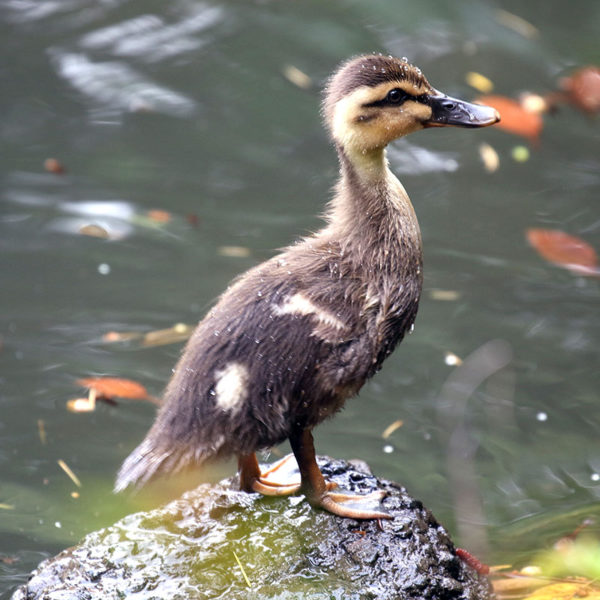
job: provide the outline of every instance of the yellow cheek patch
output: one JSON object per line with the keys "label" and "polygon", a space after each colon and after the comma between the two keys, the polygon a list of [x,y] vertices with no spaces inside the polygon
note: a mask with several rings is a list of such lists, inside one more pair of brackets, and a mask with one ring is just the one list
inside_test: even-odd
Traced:
{"label": "yellow cheek patch", "polygon": [[387,82],[374,87],[361,87],[346,97],[341,99],[334,107],[332,123],[332,132],[335,139],[348,150],[370,150],[383,147],[395,139],[422,128],[422,122],[430,119],[432,111],[429,106],[413,100],[408,100],[397,106],[391,105],[369,106],[370,104],[383,100],[391,89],[400,88],[412,95],[421,95],[432,91],[431,89],[413,85],[407,82]]}

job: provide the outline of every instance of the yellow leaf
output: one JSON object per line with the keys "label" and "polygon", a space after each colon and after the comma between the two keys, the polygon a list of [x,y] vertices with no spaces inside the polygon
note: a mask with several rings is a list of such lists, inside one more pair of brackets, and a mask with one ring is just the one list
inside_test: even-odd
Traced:
{"label": "yellow leaf", "polygon": [[585,598],[585,600],[600,600],[600,589],[591,586],[591,583],[557,583],[546,586],[537,590],[532,594],[526,597],[524,600],[575,600],[579,598]]}
{"label": "yellow leaf", "polygon": [[474,88],[480,92],[486,94],[490,93],[493,90],[494,86],[493,82],[487,77],[477,72],[468,72],[465,77],[467,84]]}

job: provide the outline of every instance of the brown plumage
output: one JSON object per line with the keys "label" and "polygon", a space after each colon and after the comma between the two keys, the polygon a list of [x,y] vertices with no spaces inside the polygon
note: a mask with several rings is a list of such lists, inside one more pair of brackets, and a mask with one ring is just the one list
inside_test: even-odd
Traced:
{"label": "brown plumage", "polygon": [[[342,65],[328,83],[323,106],[324,118],[339,155],[341,175],[322,230],[237,278],[198,326],[184,351],[164,395],[164,403],[149,434],[122,465],[115,489],[143,484],[156,475],[170,473],[214,458],[238,455],[242,489],[276,495],[302,490],[310,502],[338,514],[358,518],[386,517],[384,512],[347,507],[344,502],[357,499],[330,492],[314,461],[311,428],[340,409],[378,369],[415,321],[422,282],[422,250],[418,223],[405,190],[386,165],[385,146],[393,139],[425,127],[445,125],[484,126],[498,121],[495,110],[450,99],[433,89],[418,69],[402,60],[377,54],[355,58]],[[277,485],[260,475],[254,452],[277,444],[289,438],[300,469],[302,484]]]}

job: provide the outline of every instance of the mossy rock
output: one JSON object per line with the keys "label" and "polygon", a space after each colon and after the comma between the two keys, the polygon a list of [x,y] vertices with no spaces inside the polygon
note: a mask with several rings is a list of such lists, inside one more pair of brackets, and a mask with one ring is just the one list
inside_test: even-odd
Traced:
{"label": "mossy rock", "polygon": [[128,516],[110,527],[90,534],[79,544],[40,564],[27,583],[15,592],[12,600],[70,600],[138,598],[151,599],[267,599],[271,600],[320,599],[484,600],[492,597],[487,579],[481,577],[459,559],[447,533],[428,510],[396,483],[375,478],[364,464],[321,458],[319,463],[324,475],[344,489],[359,493],[382,489],[389,492],[382,505],[395,518],[381,522],[344,519],[310,507],[301,496],[267,498],[237,491],[235,477],[214,485],[204,484],[162,508]]}

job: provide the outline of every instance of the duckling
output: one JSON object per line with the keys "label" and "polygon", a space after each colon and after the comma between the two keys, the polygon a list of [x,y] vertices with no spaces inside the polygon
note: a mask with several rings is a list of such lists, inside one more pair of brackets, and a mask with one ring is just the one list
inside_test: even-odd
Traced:
{"label": "duckling", "polygon": [[[277,496],[301,491],[311,505],[354,519],[389,518],[382,508],[372,508],[373,498],[338,493],[324,480],[316,461],[311,429],[338,411],[374,375],[414,323],[422,285],[422,250],[419,226],[408,195],[387,164],[385,149],[391,141],[424,128],[445,126],[484,127],[500,121],[495,109],[447,97],[432,87],[420,70],[403,59],[380,55],[364,55],[344,62],[330,79],[325,90],[323,108],[325,123],[340,160],[340,176],[322,229],[237,278],[195,329],[165,390],[163,404],[147,436],[124,462],[117,477],[115,492],[132,485],[141,486],[157,475],[167,474],[214,459],[237,455],[241,490]],[[300,483],[278,483],[260,471],[255,452],[279,444],[288,438],[300,472]]]}

